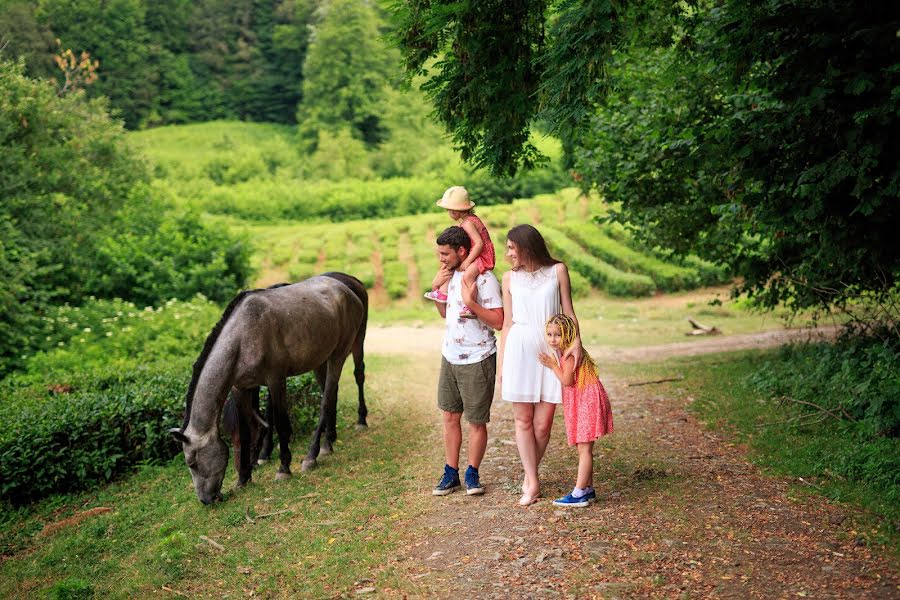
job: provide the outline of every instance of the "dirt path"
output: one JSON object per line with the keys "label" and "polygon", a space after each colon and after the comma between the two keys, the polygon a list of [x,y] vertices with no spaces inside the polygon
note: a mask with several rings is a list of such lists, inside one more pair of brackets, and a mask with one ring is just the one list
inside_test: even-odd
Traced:
{"label": "dirt path", "polygon": [[[616,433],[602,441],[594,455],[599,502],[586,509],[559,510],[549,501],[571,488],[576,457],[565,445],[561,410],[557,415],[553,438],[541,470],[545,498],[527,509],[517,506],[521,474],[513,437],[512,411],[508,404],[498,400],[492,413],[489,446],[481,471],[487,494],[478,498],[459,493],[433,500],[424,515],[404,525],[410,531],[408,548],[396,560],[394,567],[422,597],[548,598],[900,598],[900,578],[895,568],[858,543],[845,509],[814,496],[796,497],[788,481],[763,475],[745,459],[743,449],[707,433],[685,409],[685,402],[647,388],[627,388],[614,370],[605,382],[615,405]],[[691,343],[616,351],[617,360],[628,361],[774,345],[802,334],[785,332],[723,337]],[[413,348],[423,362],[438,362],[441,329],[373,328],[368,341],[368,352],[392,353]],[[416,476],[417,492],[426,497],[439,476],[442,459],[438,414],[434,409],[433,470]]]}

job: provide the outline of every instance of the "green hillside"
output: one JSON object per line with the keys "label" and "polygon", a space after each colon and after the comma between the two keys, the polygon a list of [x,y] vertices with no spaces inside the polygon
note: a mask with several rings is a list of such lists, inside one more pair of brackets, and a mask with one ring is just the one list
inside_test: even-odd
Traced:
{"label": "green hillside", "polygon": [[[255,245],[254,264],[258,271],[257,284],[262,286],[284,281],[294,281],[328,270],[347,271],[357,276],[372,290],[376,303],[409,300],[418,302],[421,294],[427,290],[438,265],[433,242],[442,229],[453,224],[441,210],[432,213],[392,218],[338,223],[302,223],[288,222],[260,224],[229,218],[212,217],[215,223],[249,234]],[[498,253],[498,263],[494,273],[499,277],[509,266],[503,258],[506,231],[517,223],[533,223],[545,236],[554,255],[569,264],[575,296],[583,296],[593,288],[618,296],[645,296],[660,291],[674,291],[722,281],[722,274],[714,270],[666,263],[649,253],[641,253],[606,236],[602,227],[591,222],[592,216],[605,212],[605,204],[600,198],[583,196],[575,189],[513,202],[508,205],[484,207],[477,212],[488,226]],[[581,236],[576,238],[567,232],[576,228]],[[608,252],[613,247],[619,254]]]}
{"label": "green hillside", "polygon": [[[453,223],[433,204],[449,184],[466,184],[492,234],[499,256],[497,276],[508,267],[503,257],[506,231],[518,223],[532,223],[543,232],[554,255],[568,263],[576,296],[597,289],[616,296],[646,296],[655,293],[688,289],[723,281],[723,273],[704,262],[676,265],[636,246],[621,226],[595,224],[593,218],[608,211],[602,198],[582,196],[576,188],[566,188],[560,168],[551,166],[510,180],[495,180],[469,171],[436,142],[434,157],[423,157],[407,176],[322,178],[311,166],[310,157],[299,152],[294,128],[280,125],[224,121],[161,128],[129,134],[129,139],[151,168],[154,189],[177,205],[206,215],[206,219],[231,231],[247,233],[253,242],[257,285],[294,281],[331,269],[353,273],[371,289],[377,305],[417,302],[429,286],[437,266],[433,242],[439,232]],[[541,151],[556,159],[562,154],[557,139],[534,138]]]}

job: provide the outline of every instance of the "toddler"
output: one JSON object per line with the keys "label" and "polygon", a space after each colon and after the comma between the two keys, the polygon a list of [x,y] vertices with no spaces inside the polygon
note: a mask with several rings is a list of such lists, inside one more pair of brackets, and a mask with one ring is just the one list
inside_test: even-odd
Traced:
{"label": "toddler", "polygon": [[554,501],[553,505],[571,507],[584,507],[596,500],[596,492],[592,486],[593,466],[593,446],[596,439],[613,431],[613,422],[610,404],[605,390],[598,378],[596,366],[587,353],[583,352],[581,364],[576,367],[573,355],[562,359],[562,354],[573,342],[577,334],[577,328],[574,321],[566,315],[558,314],[549,319],[546,326],[546,340],[553,354],[539,353],[539,362],[551,369],[563,385],[563,402],[568,445],[577,445],[578,465],[576,485],[569,494]]}
{"label": "toddler", "polygon": [[[457,222],[467,233],[471,241],[471,248],[467,257],[461,266],[463,273],[463,285],[474,286],[478,275],[495,268],[495,251],[488,231],[485,225],[474,213],[474,204],[470,199],[467,190],[461,186],[453,186],[446,190],[442,198],[437,201],[437,206],[446,209],[451,219]],[[447,302],[447,287],[453,274],[443,266],[433,279],[432,290],[425,294],[426,298],[439,302]],[[468,308],[464,308],[459,316],[466,318],[475,318]]]}

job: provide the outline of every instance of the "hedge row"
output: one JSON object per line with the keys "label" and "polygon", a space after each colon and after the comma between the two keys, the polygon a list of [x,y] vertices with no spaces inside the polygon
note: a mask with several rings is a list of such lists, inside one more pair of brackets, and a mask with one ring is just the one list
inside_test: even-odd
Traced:
{"label": "hedge row", "polygon": [[622,270],[644,274],[650,277],[658,288],[664,291],[674,291],[698,287],[701,283],[700,273],[696,270],[664,262],[651,255],[641,253],[605,235],[598,224],[584,222],[573,222],[564,226],[562,230],[578,243],[588,249],[591,253],[615,267]]}
{"label": "hedge row", "polygon": [[656,288],[652,279],[645,275],[624,272],[595,257],[560,231],[543,225],[541,228],[551,252],[558,258],[566,262],[570,269],[580,273],[595,287],[604,290],[612,295],[623,296],[644,296],[653,294]]}
{"label": "hedge row", "polygon": [[[168,433],[168,428],[181,426],[184,407],[184,394],[190,379],[190,362],[175,358],[124,372],[118,367],[76,376],[64,384],[50,381],[24,388],[17,386],[15,380],[7,380],[2,391],[7,399],[0,407],[0,499],[18,506],[52,494],[81,490],[109,481],[141,464],[165,462],[182,451]],[[305,430],[316,412],[308,407],[310,395],[295,398],[295,409]],[[314,385],[311,374],[294,379],[290,389],[307,395]]]}

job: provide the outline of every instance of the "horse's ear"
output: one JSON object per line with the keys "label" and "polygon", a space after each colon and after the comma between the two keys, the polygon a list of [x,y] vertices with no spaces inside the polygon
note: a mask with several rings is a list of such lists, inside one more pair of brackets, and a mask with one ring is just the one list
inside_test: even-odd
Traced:
{"label": "horse's ear", "polygon": [[170,428],[169,432],[175,440],[180,442],[184,444],[190,444],[190,440],[180,429],[176,428]]}

